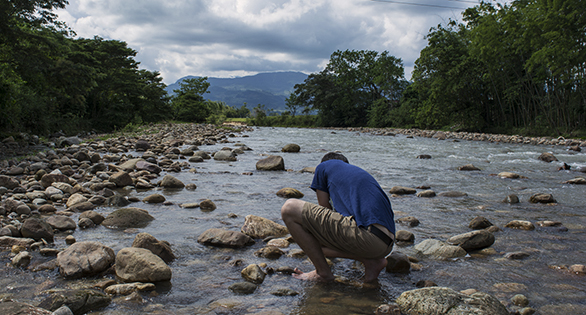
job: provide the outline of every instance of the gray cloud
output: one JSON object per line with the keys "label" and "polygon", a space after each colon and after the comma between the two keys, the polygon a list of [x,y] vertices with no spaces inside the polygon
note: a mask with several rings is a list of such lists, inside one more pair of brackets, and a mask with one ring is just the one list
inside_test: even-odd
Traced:
{"label": "gray cloud", "polygon": [[82,37],[92,37],[96,35],[106,38],[126,41],[130,47],[138,51],[137,59],[143,68],[161,72],[165,82],[169,84],[186,75],[230,77],[270,71],[301,71],[308,73],[322,70],[334,50],[359,49],[386,51],[404,61],[408,78],[419,52],[426,44],[424,37],[432,27],[451,19],[459,19],[461,10],[437,7],[442,6],[464,9],[475,4],[469,1],[437,0],[402,0],[383,2],[364,0],[286,0],[280,1],[254,0],[70,0],[70,5],[59,13],[60,19],[64,21]]}

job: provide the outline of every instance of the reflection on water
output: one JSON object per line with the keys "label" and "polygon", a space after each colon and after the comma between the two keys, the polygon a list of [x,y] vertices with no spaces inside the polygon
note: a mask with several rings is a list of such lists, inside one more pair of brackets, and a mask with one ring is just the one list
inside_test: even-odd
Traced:
{"label": "reflection on water", "polygon": [[[583,174],[570,171],[556,171],[563,161],[573,167],[586,166],[586,154],[566,151],[564,147],[552,147],[414,138],[371,135],[354,131],[274,128],[260,128],[241,138],[230,138],[254,149],[239,155],[236,162],[207,161],[190,165],[198,171],[172,174],[185,183],[196,183],[197,190],[152,190],[129,193],[141,199],[155,192],[164,195],[171,205],[135,203],[131,205],[147,210],[156,219],[146,228],[127,231],[114,231],[102,227],[74,232],[77,241],[94,240],[118,250],[131,246],[136,233],[147,232],[159,239],[169,241],[178,259],[172,263],[173,277],[169,286],[159,288],[156,294],[145,296],[146,304],[133,303],[117,299],[106,309],[94,314],[195,314],[250,314],[273,309],[286,314],[372,314],[378,305],[393,301],[404,291],[414,289],[417,281],[426,280],[458,290],[473,288],[493,294],[504,301],[517,293],[526,294],[534,308],[549,304],[586,304],[585,278],[552,269],[550,265],[586,264],[586,255],[583,245],[586,240],[586,185],[567,185],[561,183]],[[330,284],[304,283],[289,276],[276,273],[268,276],[252,295],[236,295],[227,289],[231,284],[242,281],[240,271],[249,264],[265,263],[272,268],[287,266],[309,271],[313,266],[306,260],[284,257],[274,261],[257,257],[253,253],[264,246],[262,239],[249,248],[235,250],[207,247],[197,243],[197,236],[211,227],[240,231],[245,215],[254,214],[281,223],[280,208],[285,199],[275,196],[280,188],[293,187],[305,194],[304,201],[317,202],[315,195],[309,187],[313,174],[298,172],[305,167],[316,166],[326,151],[340,150],[355,164],[370,172],[386,191],[395,186],[419,187],[428,186],[436,192],[463,191],[468,195],[460,198],[403,196],[390,199],[397,218],[409,215],[418,218],[422,224],[414,228],[396,226],[414,233],[417,243],[427,238],[445,239],[469,231],[468,224],[475,216],[483,216],[504,230],[495,234],[494,254],[477,255],[450,261],[420,260],[421,270],[405,275],[381,274],[378,288],[361,287],[354,281],[362,276],[362,268],[354,262],[342,259],[337,260],[332,269],[342,282]],[[60,280],[55,270],[34,273],[2,269],[8,276],[0,280],[0,293],[35,301],[40,299],[38,288],[46,281],[55,281],[54,286],[62,288],[70,283]],[[503,228],[506,223],[515,219],[535,221],[546,220],[560,221],[568,230],[538,227],[533,232]],[[288,172],[262,172],[255,169],[256,162],[268,154],[282,155]],[[199,201],[210,198],[218,207],[212,212],[182,208],[179,204]],[[538,193],[553,193],[558,205],[536,205],[528,203],[529,196]],[[531,255],[518,261],[503,259],[502,254],[514,251],[525,251]],[[546,163],[536,160],[540,153],[549,151],[562,162]],[[280,297],[271,294],[275,289],[283,287],[297,291],[300,295]],[[301,145],[301,153],[281,153],[280,149],[289,142]],[[527,179],[503,179],[494,175],[504,171],[519,173]],[[509,194],[517,194],[522,202],[513,206],[501,201]],[[482,171],[457,171],[458,165],[473,164]],[[417,256],[410,245],[394,249],[410,256]],[[516,283],[520,291],[506,291],[501,284]],[[56,247],[65,248],[64,235],[56,237]],[[212,152],[230,144],[199,147]],[[107,215],[115,209],[98,207],[97,212]],[[422,153],[433,157],[427,160],[415,158]],[[234,267],[234,261],[239,259],[243,264]]]}

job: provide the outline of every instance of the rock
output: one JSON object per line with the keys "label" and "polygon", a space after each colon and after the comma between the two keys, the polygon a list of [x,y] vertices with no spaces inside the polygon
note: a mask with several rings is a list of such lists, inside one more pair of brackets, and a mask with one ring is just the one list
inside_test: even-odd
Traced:
{"label": "rock", "polygon": [[245,282],[241,282],[235,283],[229,286],[229,290],[237,294],[244,294],[246,295],[251,294],[257,289],[257,285],[254,284],[250,282],[244,281]]}
{"label": "rock", "polygon": [[44,175],[43,175],[40,181],[42,186],[45,188],[50,187],[53,183],[58,182],[68,183],[70,182],[69,178],[65,175],[61,174],[46,174]]}
{"label": "rock", "polygon": [[575,274],[580,275],[586,275],[586,266],[581,264],[574,264],[569,267],[569,271]]}
{"label": "rock", "polygon": [[162,203],[166,201],[166,199],[163,195],[157,194],[153,194],[144,198],[142,201],[146,203]]}
{"label": "rock", "polygon": [[515,204],[519,203],[519,199],[517,195],[513,194],[509,195],[503,200],[504,203]]}
{"label": "rock", "polygon": [[216,206],[214,202],[208,199],[205,199],[199,203],[199,206],[202,211],[212,211],[216,209]]}
{"label": "rock", "polygon": [[417,158],[420,159],[430,159],[432,158],[431,155],[425,154],[420,154],[422,155],[418,155]]}
{"label": "rock", "polygon": [[225,161],[237,161],[237,154],[234,152],[230,150],[220,150],[213,155],[214,160]]}
{"label": "rock", "polygon": [[[133,158],[135,159],[130,159],[119,165],[118,168],[123,171],[131,172],[132,171],[136,168],[136,164],[140,161],[144,159],[141,158]],[[120,187],[127,186],[125,185],[124,185]]]}
{"label": "rock", "polygon": [[288,288],[278,288],[271,291],[270,294],[277,296],[296,296],[300,294],[296,291]]}
{"label": "rock", "polygon": [[421,197],[428,198],[435,197],[436,195],[436,193],[432,190],[425,190],[416,194],[417,197]]}
{"label": "rock", "polygon": [[27,238],[31,238],[38,241],[42,239],[48,242],[53,242],[54,237],[53,230],[51,226],[41,219],[35,218],[27,218],[23,224],[20,230],[21,236]]}
{"label": "rock", "polygon": [[57,188],[60,191],[66,193],[73,194],[74,192],[74,188],[70,184],[63,182],[53,182],[50,187],[47,187],[47,189],[51,187]]}
{"label": "rock", "polygon": [[74,244],[76,241],[75,237],[71,236],[73,235],[68,235],[65,239],[65,243],[69,245]]}
{"label": "rock", "polygon": [[520,260],[528,257],[531,255],[528,253],[519,251],[517,252],[510,252],[505,254],[504,257],[508,259],[515,260]]}
{"label": "rock", "polygon": [[430,315],[448,315],[465,314],[488,315],[508,315],[509,313],[505,306],[500,303],[498,299],[486,293],[478,292],[471,295],[466,295],[455,291],[449,288],[439,287],[429,287],[403,292],[396,301],[403,313],[407,314]]}
{"label": "rock", "polygon": [[81,314],[91,313],[107,306],[111,303],[111,296],[97,290],[89,289],[80,289],[78,290],[61,290],[53,293],[48,297],[41,301],[39,307],[50,310],[55,311],[65,305],[76,315]]}
{"label": "rock", "polygon": [[269,245],[256,251],[254,254],[255,256],[270,259],[277,259],[281,257],[281,256],[285,254],[282,250],[277,247]]}
{"label": "rock", "polygon": [[586,185],[586,178],[578,177],[564,182],[562,183],[566,184],[585,185]]}
{"label": "rock", "polygon": [[149,283],[133,282],[135,283],[118,284],[112,285],[105,288],[104,292],[111,295],[128,295],[134,292],[143,291],[153,290],[157,287],[153,283]]}
{"label": "rock", "polygon": [[415,194],[417,189],[405,187],[399,186],[395,186],[390,189],[389,193],[397,195]]}
{"label": "rock", "polygon": [[42,214],[46,214],[55,213],[57,210],[54,206],[49,204],[47,204],[40,206],[37,210]]}
{"label": "rock", "polygon": [[423,255],[428,256],[439,258],[453,258],[462,257],[466,256],[467,252],[462,248],[460,246],[450,245],[438,240],[432,239],[427,239],[422,242],[414,246],[414,249]]}
{"label": "rock", "polygon": [[456,191],[448,191],[446,192],[442,192],[438,194],[438,196],[443,197],[453,197],[451,198],[463,197],[468,196],[467,193]]}
{"label": "rock", "polygon": [[155,164],[142,160],[141,160],[136,163],[136,170],[139,171],[145,170],[151,173],[155,174],[159,174],[162,170],[160,167]]}
{"label": "rock", "polygon": [[31,211],[30,207],[24,204],[22,204],[17,206],[14,212],[19,215],[30,215]]}
{"label": "rock", "polygon": [[123,171],[120,171],[110,176],[109,181],[114,183],[117,187],[123,187],[133,185],[133,181],[131,177],[127,172]]}
{"label": "rock", "polygon": [[446,139],[446,135],[445,132],[441,131],[436,131],[438,132],[435,132],[433,136],[432,137],[432,138],[440,140],[444,140]]}
{"label": "rock", "polygon": [[552,221],[547,220],[543,221],[540,221],[536,222],[536,224],[542,227],[561,227],[562,225],[562,223],[558,221]]}
{"label": "rock", "polygon": [[268,219],[253,215],[247,215],[245,218],[245,222],[241,229],[241,232],[244,233],[252,238],[259,238],[263,239],[269,236],[279,237],[289,234],[288,229],[284,226],[276,223]]}
{"label": "rock", "polygon": [[169,243],[164,241],[159,241],[153,236],[147,233],[142,233],[136,234],[136,236],[133,242],[132,247],[142,248],[150,250],[154,254],[158,256],[162,259],[167,263],[171,262],[176,258],[172,251]]}
{"label": "rock", "polygon": [[511,299],[511,301],[514,305],[522,307],[525,307],[529,305],[529,301],[527,297],[522,294],[515,294]]}
{"label": "rock", "polygon": [[131,247],[121,249],[117,254],[115,259],[116,275],[125,281],[140,282],[150,282],[169,281],[172,276],[171,268],[158,256],[147,249]]}
{"label": "rock", "polygon": [[[110,197],[108,197],[106,203],[111,206],[118,207],[124,207],[130,204],[130,201],[124,196],[116,194]],[[90,209],[85,209],[88,210],[92,210]]]}
{"label": "rock", "polygon": [[290,243],[287,239],[281,238],[275,238],[277,239],[272,239],[269,241],[267,243],[268,246],[272,246],[280,248],[285,248],[289,247]]}
{"label": "rock", "polygon": [[411,244],[414,242],[415,238],[414,234],[411,232],[404,230],[400,230],[396,232],[395,238],[395,242],[400,245],[403,243],[407,244]]}
{"label": "rock", "polygon": [[299,199],[304,197],[304,194],[299,191],[299,190],[292,188],[286,187],[288,188],[283,188],[279,190],[276,194],[278,196],[284,198],[295,198]]}
{"label": "rock", "polygon": [[38,307],[33,306],[28,304],[17,302],[10,300],[0,303],[0,314],[13,315],[11,314],[20,315],[52,315],[53,313],[46,309]]}
{"label": "rock", "polygon": [[490,246],[495,243],[495,238],[493,234],[485,230],[476,230],[474,231],[450,237],[447,241],[447,243],[453,245],[457,245],[467,251],[472,251],[482,249]]}
{"label": "rock", "polygon": [[502,178],[517,179],[522,177],[518,174],[511,172],[501,172],[497,174],[497,176]]}
{"label": "rock", "polygon": [[34,239],[30,238],[15,237],[7,236],[0,236],[0,248],[10,248],[13,246],[21,246],[25,248],[27,248],[31,246],[35,241]]}
{"label": "rock", "polygon": [[95,276],[107,270],[115,261],[115,255],[112,249],[98,242],[90,241],[86,241],[84,242],[78,242],[71,245],[57,255],[57,266],[58,264],[60,274],[66,278],[75,279],[84,277]]}
{"label": "rock", "polygon": [[142,140],[137,140],[137,142],[135,144],[135,150],[138,151],[146,151],[152,148],[148,141],[144,140],[140,139]]}
{"label": "rock", "polygon": [[32,259],[32,255],[27,251],[22,251],[12,258],[11,262],[13,266],[21,268],[27,268],[30,263]]}
{"label": "rock", "polygon": [[75,193],[68,198],[66,204],[67,208],[71,208],[74,207],[74,206],[84,202],[88,202],[88,198],[79,193]]}
{"label": "rock", "polygon": [[428,280],[421,280],[417,282],[415,286],[418,288],[435,287],[437,287],[437,284],[435,282]]}
{"label": "rock", "polygon": [[408,256],[404,254],[396,252],[392,252],[389,256],[386,257],[387,263],[386,267],[386,271],[390,273],[410,273],[410,262]]}
{"label": "rock", "polygon": [[259,160],[256,164],[256,169],[259,170],[274,171],[285,170],[284,159],[280,156],[275,156],[273,155],[266,158]]}
{"label": "rock", "polygon": [[249,236],[241,232],[225,230],[216,228],[212,228],[207,230],[199,236],[197,241],[202,244],[220,247],[240,248],[242,247],[251,245],[255,243],[253,239]]}
{"label": "rock", "polygon": [[77,226],[74,220],[67,216],[61,215],[53,215],[51,216],[46,218],[46,222],[54,229],[63,231],[70,230],[74,230],[78,227]]}
{"label": "rock", "polygon": [[296,144],[286,144],[281,150],[282,152],[295,153],[299,152],[300,150],[300,146]]}
{"label": "rock", "polygon": [[480,171],[480,169],[476,167],[472,164],[468,164],[458,167],[458,170],[465,171]]}
{"label": "rock", "polygon": [[534,230],[535,228],[536,227],[532,223],[528,221],[518,220],[513,220],[506,224],[505,227],[509,228],[525,230]]}
{"label": "rock", "polygon": [[121,229],[130,228],[142,228],[147,226],[154,218],[146,210],[130,207],[132,208],[125,208],[117,210],[109,214],[101,224],[107,227]]}
{"label": "rock", "polygon": [[262,271],[260,267],[256,264],[251,264],[241,271],[241,274],[244,279],[255,284],[261,284],[264,280],[266,276],[266,273]]}
{"label": "rock", "polygon": [[538,158],[539,160],[550,163],[550,162],[557,161],[559,160],[551,153],[545,152],[547,153],[542,153]]}
{"label": "rock", "polygon": [[553,196],[552,194],[538,193],[533,195],[529,198],[529,202],[532,203],[556,203],[556,201]]}
{"label": "rock", "polygon": [[80,214],[79,219],[86,218],[90,219],[92,221],[97,225],[100,225],[105,219],[102,215],[92,210],[87,210],[89,211],[85,211]]}
{"label": "rock", "polygon": [[191,156],[188,160],[189,162],[194,163],[199,163],[204,162],[204,158],[200,156]]}
{"label": "rock", "polygon": [[4,187],[11,190],[15,188],[20,186],[20,183],[15,179],[9,176],[4,175],[0,175],[0,187]]}
{"label": "rock", "polygon": [[468,227],[474,230],[480,230],[485,229],[493,225],[489,220],[484,217],[480,216],[477,216],[470,222]]}
{"label": "rock", "polygon": [[411,227],[415,227],[419,225],[420,223],[420,221],[416,218],[412,216],[406,216],[408,217],[403,217],[396,220],[394,221],[397,223]]}
{"label": "rock", "polygon": [[385,304],[378,306],[375,312],[375,315],[401,315],[401,311],[399,306],[397,304],[393,303],[394,304]]}
{"label": "rock", "polygon": [[159,186],[166,188],[175,189],[180,189],[185,187],[185,184],[176,178],[171,175],[166,174],[158,185]]}
{"label": "rock", "polygon": [[304,173],[313,173],[311,174],[315,173],[315,167],[305,167],[299,172]]}

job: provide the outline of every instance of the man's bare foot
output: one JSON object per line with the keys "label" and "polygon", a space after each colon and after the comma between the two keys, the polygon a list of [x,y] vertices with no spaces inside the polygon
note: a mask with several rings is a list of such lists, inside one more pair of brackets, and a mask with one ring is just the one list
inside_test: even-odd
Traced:
{"label": "man's bare foot", "polygon": [[316,270],[314,270],[310,272],[305,273],[300,270],[297,268],[295,268],[293,273],[292,276],[297,279],[303,280],[314,281],[320,281],[324,282],[333,281],[335,276],[331,275],[330,276],[332,277],[323,277],[317,274]]}
{"label": "man's bare foot", "polygon": [[366,260],[362,262],[365,267],[365,274],[363,278],[364,283],[365,282],[373,282],[377,280],[380,273],[386,266],[387,262],[386,258],[382,258],[380,259]]}

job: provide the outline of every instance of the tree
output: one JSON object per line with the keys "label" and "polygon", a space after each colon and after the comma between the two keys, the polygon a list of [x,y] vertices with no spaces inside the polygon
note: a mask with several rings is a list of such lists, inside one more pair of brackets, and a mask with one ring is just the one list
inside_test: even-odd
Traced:
{"label": "tree", "polygon": [[176,94],[171,100],[171,101],[175,119],[183,121],[194,122],[205,122],[206,118],[210,115],[211,111],[208,105],[205,101],[202,95],[208,92],[207,90],[211,84],[207,81],[207,77],[201,77],[199,78],[194,78],[184,79],[180,84],[180,89],[173,90]]}

